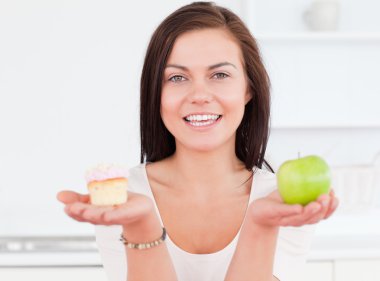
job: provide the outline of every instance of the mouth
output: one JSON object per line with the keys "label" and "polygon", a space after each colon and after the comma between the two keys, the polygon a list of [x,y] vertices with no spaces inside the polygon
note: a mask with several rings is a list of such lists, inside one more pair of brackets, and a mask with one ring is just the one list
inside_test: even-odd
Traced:
{"label": "mouth", "polygon": [[207,113],[209,114],[191,114],[184,117],[183,118],[188,124],[197,127],[202,127],[211,125],[215,123],[223,117],[221,116],[223,115]]}

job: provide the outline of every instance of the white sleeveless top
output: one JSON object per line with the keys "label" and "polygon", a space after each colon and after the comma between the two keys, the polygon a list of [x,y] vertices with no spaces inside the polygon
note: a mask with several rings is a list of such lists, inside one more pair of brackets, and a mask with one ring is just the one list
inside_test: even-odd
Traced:
{"label": "white sleeveless top", "polygon": [[[238,233],[235,237],[225,248],[217,252],[209,254],[193,254],[185,251],[172,242],[170,238],[170,233],[167,235],[166,244],[172,260],[179,281],[223,281],[235,250],[240,233],[240,229]],[[275,256],[273,275],[277,277],[280,281],[292,281],[296,279],[305,263],[314,231],[314,226],[307,225],[300,227],[280,227]],[[127,271],[127,260],[124,246],[119,240],[122,229],[120,225],[114,226],[95,226],[96,240],[101,257],[101,259],[109,281],[126,281]],[[257,169],[253,176],[249,202],[261,197],[264,197],[276,188],[276,179],[275,174],[261,169]],[[144,163],[129,170],[129,179],[128,190],[148,196],[153,200],[157,213],[160,214],[150,187]],[[159,214],[162,225],[164,225]]]}

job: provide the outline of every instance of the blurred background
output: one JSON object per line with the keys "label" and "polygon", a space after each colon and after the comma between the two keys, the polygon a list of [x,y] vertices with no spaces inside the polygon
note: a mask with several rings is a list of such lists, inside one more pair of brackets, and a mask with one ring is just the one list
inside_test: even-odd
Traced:
{"label": "blurred background", "polygon": [[[72,189],[86,193],[85,170],[97,163],[122,163],[132,167],[139,163],[139,79],[146,48],[151,35],[156,27],[169,13],[191,1],[170,0],[163,1],[35,0],[0,0],[0,237],[0,280],[19,280],[36,277],[40,280],[64,280],[79,277],[106,280],[95,245],[92,225],[78,223],[65,216],[62,205],[55,198],[57,192],[63,189]],[[380,2],[373,0],[232,0],[214,1],[232,10],[243,19],[257,40],[272,82],[272,108],[271,131],[266,157],[275,169],[285,160],[316,153],[326,159],[333,171],[333,186],[342,203],[338,211],[330,220],[319,223],[311,249],[304,280],[334,281],[351,280],[380,281],[380,41]]]}

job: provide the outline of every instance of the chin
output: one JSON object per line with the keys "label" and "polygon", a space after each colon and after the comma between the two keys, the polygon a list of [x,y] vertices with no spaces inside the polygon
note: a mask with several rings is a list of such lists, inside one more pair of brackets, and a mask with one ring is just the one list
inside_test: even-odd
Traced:
{"label": "chin", "polygon": [[210,145],[201,145],[199,146],[190,148],[193,150],[197,152],[210,152],[216,149],[217,147],[218,146]]}
{"label": "chin", "polygon": [[188,150],[191,150],[195,152],[210,152],[220,148],[223,143],[224,142],[216,142],[216,140],[214,138],[213,140],[207,141],[203,141],[188,143],[189,142],[184,143],[184,141],[181,145],[181,146]]}

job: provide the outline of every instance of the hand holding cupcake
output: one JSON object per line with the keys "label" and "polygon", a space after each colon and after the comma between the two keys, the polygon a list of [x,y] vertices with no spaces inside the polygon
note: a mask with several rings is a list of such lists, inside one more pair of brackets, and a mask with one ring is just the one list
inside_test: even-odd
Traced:
{"label": "hand holding cupcake", "polygon": [[65,211],[67,215],[76,220],[82,222],[88,222],[97,225],[121,225],[126,226],[132,224],[136,225],[136,221],[144,224],[152,218],[156,216],[153,203],[151,199],[144,195],[131,192],[127,193],[128,175],[128,170],[122,166],[101,164],[90,169],[86,173],[87,188],[90,194],[81,194],[73,191],[67,190],[62,191],[57,194],[57,199],[65,205]]}

